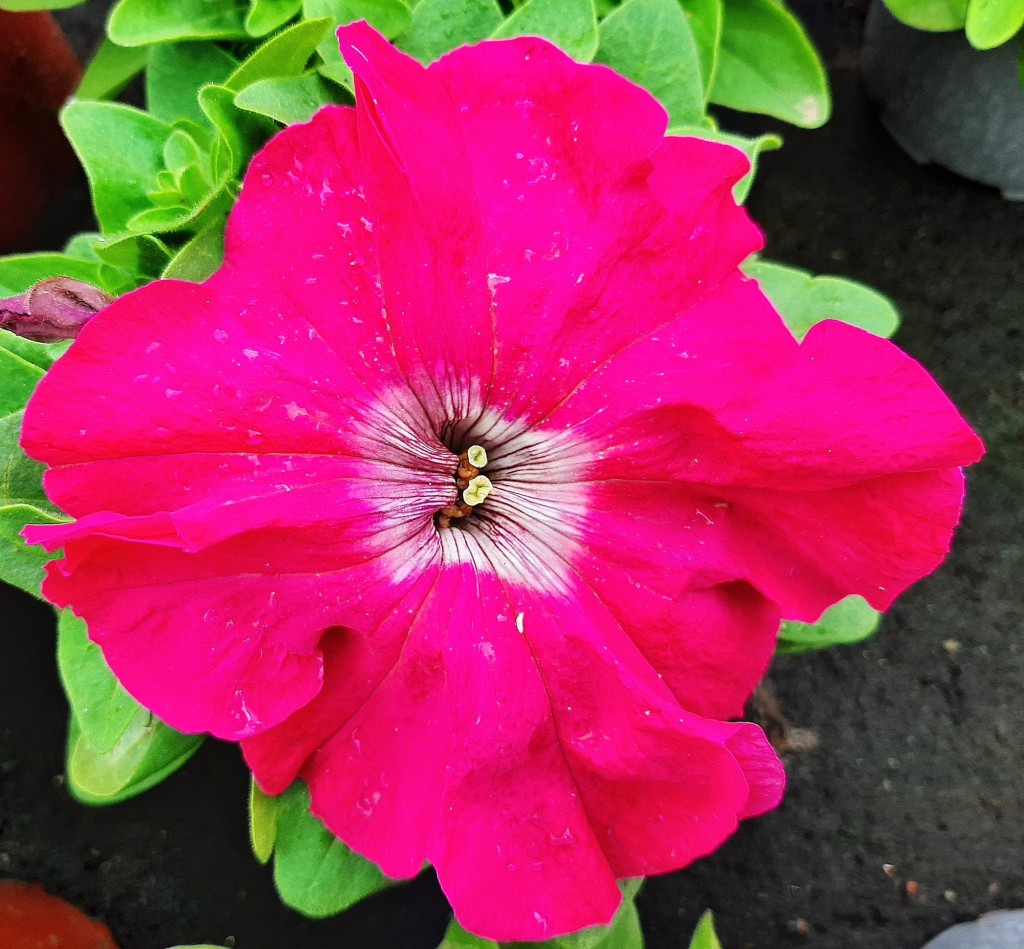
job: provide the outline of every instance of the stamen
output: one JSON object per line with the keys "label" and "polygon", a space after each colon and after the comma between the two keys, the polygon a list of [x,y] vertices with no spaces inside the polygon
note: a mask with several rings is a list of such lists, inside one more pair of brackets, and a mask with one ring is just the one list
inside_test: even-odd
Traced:
{"label": "stamen", "polygon": [[440,528],[448,528],[452,521],[470,516],[475,506],[483,502],[493,489],[493,485],[487,477],[480,474],[480,469],[486,465],[488,460],[486,451],[481,445],[473,445],[458,456],[458,466],[455,472],[455,483],[460,495],[456,501],[437,512],[435,524]]}
{"label": "stamen", "polygon": [[471,479],[463,493],[463,498],[466,504],[471,506],[475,506],[483,502],[493,489],[492,482],[485,476],[479,475]]}

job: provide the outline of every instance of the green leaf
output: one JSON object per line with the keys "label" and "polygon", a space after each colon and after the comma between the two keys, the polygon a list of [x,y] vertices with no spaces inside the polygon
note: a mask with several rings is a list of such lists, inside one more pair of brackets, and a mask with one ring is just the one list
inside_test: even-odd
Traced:
{"label": "green leaf", "polygon": [[276,130],[276,126],[256,110],[247,110],[236,106],[235,96],[248,86],[265,79],[300,75],[330,26],[330,20],[320,18],[299,23],[276,35],[261,46],[229,75],[222,84],[206,86],[200,90],[199,101],[203,112],[221,135],[212,164],[218,180],[225,181],[237,175],[254,153]]}
{"label": "green leaf", "polygon": [[[39,598],[45,563],[54,557],[39,547],[26,545],[20,533],[27,524],[61,523],[64,519],[50,503],[41,487],[44,466],[26,456],[19,445],[23,418],[21,410],[0,417],[0,579]],[[0,360],[0,372],[6,380],[6,370],[10,368]],[[0,353],[8,353],[7,349],[0,349]],[[43,370],[37,367],[40,378]],[[8,342],[5,337],[0,343]]]}
{"label": "green leaf", "polygon": [[110,671],[100,649],[88,639],[86,624],[65,609],[58,616],[58,666],[71,708],[67,753],[67,775],[70,790],[76,798],[87,804],[107,804],[122,801],[154,786],[182,765],[199,748],[204,736],[179,734],[162,723],[127,694]]}
{"label": "green leaf", "polygon": [[729,0],[724,6],[724,18],[718,66],[710,96],[713,103],[744,111],[766,114],[805,128],[816,128],[827,122],[831,109],[827,75],[814,47],[796,17],[777,0]]}
{"label": "green leaf", "polygon": [[281,32],[263,44],[244,61],[224,82],[225,87],[236,92],[257,81],[269,78],[298,76],[303,73],[309,60],[328,31],[330,19],[320,18],[301,22]]}
{"label": "green leaf", "polygon": [[96,253],[103,261],[119,271],[133,275],[138,285],[158,277],[170,258],[170,251],[166,244],[151,235],[141,235],[131,234],[108,239],[98,239],[94,246]]}
{"label": "green leaf", "polygon": [[105,100],[115,97],[146,65],[148,56],[146,49],[122,47],[105,38],[87,66],[81,82],[75,93],[79,99],[92,100]]}
{"label": "green leaf", "polygon": [[338,59],[323,63],[319,68],[320,74],[335,84],[342,87],[348,94],[354,96],[354,78],[351,70],[341,57],[339,52]]}
{"label": "green leaf", "polygon": [[163,149],[171,131],[170,127],[147,113],[118,103],[73,101],[62,111],[61,120],[67,134],[86,171],[91,187],[96,216],[105,234],[125,231],[131,218],[150,207],[149,193],[157,188],[157,175],[163,168]]}
{"label": "green leaf", "polygon": [[45,371],[49,369],[59,356],[65,352],[70,345],[71,341],[48,343],[41,343],[18,337],[11,333],[5,332],[0,335],[0,348],[5,349],[21,358]]}
{"label": "green leaf", "polygon": [[411,22],[411,10],[404,0],[303,0],[303,17],[307,20],[325,17],[331,21],[331,27],[318,46],[318,52],[324,64],[321,73],[352,92],[353,87],[352,74],[342,57],[336,34],[338,27],[364,19],[387,38],[392,39],[408,29]]}
{"label": "green leaf", "polygon": [[213,274],[222,263],[224,248],[224,226],[215,225],[199,233],[181,248],[168,264],[162,275],[163,278],[185,280],[197,283],[201,283]]}
{"label": "green leaf", "polygon": [[150,234],[158,232],[170,232],[184,228],[191,221],[195,209],[190,207],[161,207],[150,208],[134,216],[128,223],[128,229],[136,234]]}
{"label": "green leaf", "polygon": [[509,17],[491,34],[495,38],[507,38],[527,35],[540,36],[553,42],[579,62],[591,62],[598,48],[599,37],[593,0],[529,0]]}
{"label": "green leaf", "polygon": [[97,259],[92,244],[100,235],[96,232],[84,231],[76,234],[65,244],[64,253],[68,256],[80,261],[96,261]]}
{"label": "green leaf", "polygon": [[16,12],[63,9],[72,7],[82,4],[86,0],[1,0],[0,5],[0,10],[5,10]]}
{"label": "green leaf", "polygon": [[178,40],[221,39],[246,39],[245,18],[249,8],[247,0],[155,0],[120,0],[111,12],[107,26],[108,37],[120,45],[129,47]]}
{"label": "green leaf", "polygon": [[63,519],[32,505],[16,504],[0,504],[0,579],[38,598],[42,598],[40,590],[44,575],[45,564],[58,555],[48,553],[40,547],[27,545],[20,533],[28,524],[48,524],[61,523]]}
{"label": "green leaf", "polygon": [[601,23],[599,30],[600,43],[594,60],[609,66],[652,93],[668,109],[672,123],[698,124],[704,116],[704,89],[697,43],[678,0],[628,0]]}
{"label": "green leaf", "polygon": [[[94,232],[81,232],[69,241],[62,256],[65,261],[69,260],[79,268],[89,268],[88,276],[77,277],[73,272],[65,273],[61,271],[54,275],[70,276],[91,283],[115,297],[134,289],[149,278],[136,273],[130,273],[106,261],[96,249],[102,249],[108,244],[115,244],[122,239],[123,235],[106,238]],[[4,268],[0,260],[0,272]],[[54,344],[47,344],[50,349]],[[116,250],[113,256],[118,256]]]}
{"label": "green leaf", "polygon": [[[622,905],[609,926],[592,927],[582,931],[555,939],[542,945],[555,949],[644,949],[644,942],[639,917],[635,903],[630,897],[624,896]],[[524,949],[530,944],[516,944]]]}
{"label": "green leaf", "polygon": [[826,319],[835,319],[864,329],[876,335],[889,338],[899,325],[898,313],[889,299],[871,288],[848,279],[828,276],[814,277],[809,272],[760,259],[745,262],[743,269],[748,276],[757,280],[796,338],[802,340],[813,325]]}
{"label": "green leaf", "polygon": [[176,174],[180,174],[193,165],[200,166],[203,161],[203,154],[195,138],[184,128],[183,123],[175,126],[165,145],[163,154],[165,167],[173,181]]}
{"label": "green leaf", "polygon": [[[498,943],[471,934],[465,931],[453,917],[447,929],[443,940],[438,949],[499,949]],[[539,944],[534,945],[539,949]]]}
{"label": "green leaf", "polygon": [[23,413],[20,408],[16,411],[0,417],[0,504],[5,506],[22,505],[38,508],[48,515],[59,515],[57,509],[51,505],[42,487],[43,465],[27,457],[20,447],[20,440],[23,421]]}
{"label": "green leaf", "polygon": [[222,179],[232,179],[245,167],[252,156],[277,129],[267,118],[237,108],[234,103],[236,91],[222,85],[208,85],[200,91],[200,103],[204,111],[219,133],[221,138],[218,143],[215,164]]}
{"label": "green leaf", "polygon": [[119,803],[146,791],[174,773],[197,751],[204,736],[179,734],[140,707],[139,713],[114,747],[109,752],[99,753],[83,738],[77,719],[72,715],[69,724],[66,765],[68,788],[72,795],[82,803],[97,806]]}
{"label": "green leaf", "polygon": [[151,208],[133,217],[128,223],[128,229],[136,234],[145,235],[161,232],[171,232],[187,230],[197,231],[205,228],[208,217],[219,218],[225,213],[230,199],[223,190],[209,195],[209,201],[198,204],[175,207],[165,207]]}
{"label": "green leaf", "polygon": [[910,26],[926,31],[939,32],[956,30],[964,28],[966,24],[969,0],[885,0],[886,5],[895,17]]}
{"label": "green leaf", "polygon": [[0,297],[11,296],[22,293],[44,279],[56,276],[64,276],[95,284],[99,282],[99,267],[97,262],[84,260],[69,254],[45,252],[10,256],[0,258]]}
{"label": "green leaf", "polygon": [[1003,44],[1015,35],[1024,23],[1024,2],[1020,0],[970,0],[967,11],[966,24],[966,34],[970,43],[977,49],[990,49]]}
{"label": "green leaf", "polygon": [[112,673],[103,656],[101,649],[88,638],[86,623],[67,610],[62,610],[58,617],[58,667],[67,698],[77,721],[81,735],[97,753],[105,753],[114,748],[139,714],[141,707],[122,687]]}
{"label": "green leaf", "polygon": [[756,174],[759,160],[759,155],[763,152],[775,150],[782,146],[782,141],[777,135],[769,134],[751,138],[702,126],[690,127],[674,127],[669,129],[669,134],[690,136],[725,144],[738,148],[746,154],[751,163],[751,170],[734,186],[733,195],[737,203],[742,203],[748,195]]}
{"label": "green leaf", "polygon": [[302,7],[302,0],[250,0],[251,5],[245,19],[245,29],[252,37],[261,37],[270,33],[279,28],[292,19],[299,13]]}
{"label": "green leaf", "polygon": [[204,85],[221,83],[238,68],[238,61],[213,42],[160,43],[149,51],[149,63],[146,73],[146,99],[148,110],[158,119],[171,124],[185,117],[201,124],[207,120],[198,102],[198,92]]}
{"label": "green leaf", "polygon": [[781,654],[792,654],[859,642],[873,635],[877,630],[882,616],[858,595],[851,595],[829,608],[815,624],[808,624],[792,621],[785,621],[781,624],[777,652]]}
{"label": "green leaf", "polygon": [[723,21],[723,0],[680,0],[700,55],[701,72],[706,102],[713,84],[717,68]]}
{"label": "green leaf", "polygon": [[398,38],[397,46],[424,63],[430,63],[457,47],[482,41],[492,34],[502,23],[503,16],[496,0],[422,0],[412,11],[411,26]]}
{"label": "green leaf", "polygon": [[[411,20],[411,12],[408,4],[402,0],[303,0],[303,13],[306,20],[327,17],[332,21],[335,29],[342,25],[365,19],[372,27],[389,39],[393,39],[409,27]],[[329,39],[336,47],[337,43],[332,30]]]}
{"label": "green leaf", "polygon": [[6,331],[0,331],[0,379],[4,380],[0,388],[0,416],[7,416],[21,411],[44,374],[44,370],[4,345],[7,337],[16,338]]}
{"label": "green leaf", "polygon": [[328,83],[315,71],[301,76],[275,78],[262,80],[249,85],[235,96],[234,102],[237,107],[272,119],[285,125],[306,122],[323,106],[338,101],[339,97],[335,92],[336,87]]}
{"label": "green leaf", "polygon": [[352,851],[325,828],[321,822],[310,813],[310,799],[306,785],[298,781],[281,795],[274,848],[274,881],[283,902],[307,916],[321,918],[339,913],[362,899],[392,884],[375,865]]}
{"label": "green leaf", "polygon": [[281,797],[272,797],[265,794],[253,779],[250,786],[249,809],[250,842],[255,856],[261,864],[265,864],[270,860],[276,840]]}
{"label": "green leaf", "polygon": [[723,949],[715,931],[712,912],[708,910],[702,916],[693,935],[689,949]]}

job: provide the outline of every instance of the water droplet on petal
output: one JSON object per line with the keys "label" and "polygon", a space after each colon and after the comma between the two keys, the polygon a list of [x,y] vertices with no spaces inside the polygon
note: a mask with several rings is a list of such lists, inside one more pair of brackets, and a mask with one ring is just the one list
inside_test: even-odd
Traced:
{"label": "water droplet on petal", "polygon": [[575,839],[569,827],[567,825],[561,834],[549,833],[549,839],[550,843],[555,846],[565,846],[575,843]]}

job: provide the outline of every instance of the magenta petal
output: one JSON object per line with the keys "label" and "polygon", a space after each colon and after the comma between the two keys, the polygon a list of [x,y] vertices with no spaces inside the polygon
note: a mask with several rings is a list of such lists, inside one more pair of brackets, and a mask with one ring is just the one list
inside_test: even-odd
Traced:
{"label": "magenta petal", "polygon": [[[253,160],[246,175],[241,196],[230,217],[227,230],[225,265],[211,280],[249,331],[262,324],[308,335],[311,356],[326,345],[338,358],[318,358],[311,379],[320,384],[324,369],[342,370],[353,387],[349,397],[360,399],[379,392],[406,392],[409,384],[391,340],[382,292],[381,260],[377,248],[375,225],[366,190],[367,180],[359,149],[356,116],[353,109],[327,107],[318,112],[309,124],[292,126],[275,137]],[[239,338],[228,326],[219,327],[225,345]],[[273,247],[274,266],[267,266],[267,247]]]}
{"label": "magenta petal", "polygon": [[[308,578],[254,576],[225,589],[224,578],[237,570],[236,549],[191,558],[165,548],[139,545],[133,553],[132,576],[126,576],[123,544],[97,537],[68,543],[66,562],[50,569],[44,589],[48,598],[60,606],[72,605],[89,623],[90,637],[100,645],[123,685],[139,701],[182,732],[208,731],[222,738],[238,739],[274,724],[311,699],[320,689],[321,669],[317,630],[287,611],[290,604],[307,600],[312,593]],[[227,646],[223,634],[225,625],[240,632],[240,638]]]}
{"label": "magenta petal", "polygon": [[761,245],[761,235],[731,197],[731,187],[749,165],[736,149],[692,139],[663,139],[667,115],[649,95],[604,67],[579,65],[542,39],[526,38],[457,50],[430,68],[457,105],[466,140],[474,141],[468,174],[478,196],[496,319],[497,363],[493,397],[518,415],[532,419],[555,404],[606,358],[669,320],[701,296]]}
{"label": "magenta petal", "polygon": [[[592,828],[615,873],[619,877],[661,872],[683,866],[713,850],[734,830],[750,796],[750,776],[716,733],[717,725],[684,712],[654,670],[598,597],[588,590],[577,587],[558,597],[539,599],[524,618],[525,633],[542,674],[568,764],[574,776]],[[687,760],[686,778],[682,780],[676,765]]]}
{"label": "magenta petal", "polygon": [[723,518],[737,554],[748,564],[753,583],[782,608],[785,617],[814,623],[826,608],[852,592],[862,596],[877,609],[885,609],[912,583],[933,571],[946,556],[963,503],[963,474],[955,468],[887,476],[809,495],[792,492],[736,491]]}
{"label": "magenta petal", "polygon": [[[619,900],[615,877],[676,868],[715,848],[735,827],[740,816],[763,808],[781,792],[781,771],[759,728],[719,725],[685,713],[607,610],[587,591],[566,588],[552,597],[508,586],[465,567],[444,569],[419,604],[409,598],[397,611],[414,610],[412,626],[386,622],[371,642],[343,630],[324,641],[326,681],[320,696],[285,722],[246,743],[246,757],[264,788],[277,793],[299,774],[309,782],[315,811],[347,844],[379,863],[389,876],[411,876],[430,861],[464,926],[502,940],[547,938],[610,917]],[[486,895],[497,890],[504,896],[497,904]],[[481,846],[481,828],[487,828],[488,846]]]}
{"label": "magenta petal", "polygon": [[[970,464],[982,457],[981,442],[926,370],[891,343],[844,323],[829,321],[814,326],[801,345],[770,379],[761,380],[761,385],[721,413],[719,421],[742,438],[742,447],[734,462],[738,468],[729,478],[738,484],[775,482],[772,486],[834,485],[884,474],[932,470]],[[739,467],[745,463],[751,467],[747,473]]]}
{"label": "magenta petal", "polygon": [[494,342],[487,274],[481,254],[483,242],[477,198],[466,186],[469,160],[457,111],[435,79],[414,60],[401,54],[364,22],[339,29],[342,50],[356,78],[358,142],[367,184],[367,197],[377,248],[387,325],[395,351],[412,388],[438,421],[453,414],[464,416],[479,410],[492,373]]}
{"label": "magenta petal", "polygon": [[[324,630],[347,623],[374,629],[406,597],[423,586],[420,574],[431,558],[430,549],[417,551],[415,542],[389,550],[346,549],[331,542],[336,531],[328,521],[304,532],[266,529],[189,554],[171,548],[168,537],[144,536],[135,524],[168,523],[168,517],[111,521],[97,516],[64,528],[47,542],[65,544],[65,560],[50,566],[43,591],[58,606],[74,605],[126,689],[171,725],[183,731],[209,731],[220,737],[238,739],[257,734],[304,706],[320,689],[322,660],[319,646]],[[403,578],[395,577],[398,564],[406,571]]]}
{"label": "magenta petal", "polygon": [[775,808],[780,804],[786,783],[785,772],[781,762],[761,728],[751,723],[743,722],[708,723],[704,724],[710,734],[715,734],[725,742],[725,746],[742,768],[748,783],[749,793],[744,809],[739,816],[743,819],[759,816]]}
{"label": "magenta petal", "polygon": [[346,628],[327,630],[320,644],[324,659],[325,676],[323,689],[316,699],[297,711],[282,724],[244,741],[242,746],[246,760],[264,791],[273,795],[280,794],[295,780],[306,761],[364,704],[395,664],[403,642],[402,634],[370,639]]}
{"label": "magenta petal", "polygon": [[[753,283],[732,277],[675,321],[602,365],[543,424],[558,432],[568,424],[591,445],[587,476],[621,539],[621,550],[632,550],[630,531],[650,544],[652,533],[675,558],[679,588],[698,588],[721,581],[744,580],[775,602],[786,618],[815,621],[829,605],[854,592],[881,610],[912,583],[934,570],[947,552],[963,499],[958,467],[980,457],[980,441],[924,369],[888,342],[841,323],[816,326],[802,346],[788,337]],[[712,325],[707,318],[709,307],[730,318]]]}

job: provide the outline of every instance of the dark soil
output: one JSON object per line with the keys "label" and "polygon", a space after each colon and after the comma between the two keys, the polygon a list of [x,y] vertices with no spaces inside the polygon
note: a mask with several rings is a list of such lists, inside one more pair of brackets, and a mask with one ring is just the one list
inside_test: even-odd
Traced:
{"label": "dark soil", "polygon": [[[992,909],[1024,905],[1024,646],[1021,641],[1024,560],[1024,207],[937,169],[916,167],[886,136],[862,96],[850,53],[857,18],[818,13],[817,29],[834,62],[835,117],[823,131],[785,131],[786,148],[765,158],[750,207],[769,235],[769,255],[790,264],[864,280],[892,296],[904,315],[898,342],[931,369],[987,441],[989,455],[971,474],[966,514],[949,563],[902,598],[875,639],[864,645],[777,660],[769,677],[788,719],[819,738],[818,749],[789,757],[790,790],[779,811],[747,824],[720,852],[681,873],[648,881],[639,902],[650,949],[682,949],[701,911],[713,907],[725,949],[916,949],[943,928]],[[124,949],[149,949],[205,941],[251,949],[435,949],[444,928],[447,910],[431,875],[368,901],[339,919],[311,923],[281,907],[269,874],[249,853],[245,813],[247,776],[234,747],[210,741],[183,770],[147,795],[111,809],[87,809],[70,800],[60,780],[66,712],[55,668],[52,620],[47,608],[5,587],[0,666],[0,875],[36,881],[108,922]]]}

